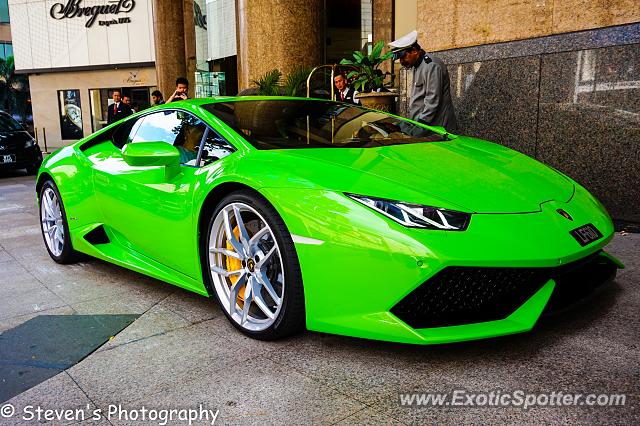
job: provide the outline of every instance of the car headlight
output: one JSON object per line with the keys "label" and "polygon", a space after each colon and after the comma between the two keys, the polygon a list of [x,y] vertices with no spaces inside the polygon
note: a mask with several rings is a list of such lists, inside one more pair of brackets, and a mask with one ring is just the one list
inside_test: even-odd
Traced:
{"label": "car headlight", "polygon": [[353,194],[346,193],[348,197],[363,204],[405,226],[410,227],[439,230],[462,231],[466,229],[472,214],[428,206]]}
{"label": "car headlight", "polygon": [[25,142],[25,148],[29,148],[35,146],[36,143],[34,139],[30,139]]}

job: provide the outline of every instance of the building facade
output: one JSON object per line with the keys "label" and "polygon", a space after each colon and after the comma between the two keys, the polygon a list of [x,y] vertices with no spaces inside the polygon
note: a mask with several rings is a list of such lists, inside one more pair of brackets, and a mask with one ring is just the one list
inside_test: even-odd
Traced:
{"label": "building facade", "polygon": [[16,72],[29,75],[34,127],[42,146],[58,147],[88,135],[106,125],[107,112],[113,90],[117,89],[141,107],[150,105],[150,92],[157,87],[156,79],[152,0],[123,0],[118,2],[65,0],[55,1],[31,0],[9,0],[9,8],[13,24],[11,28]]}
{"label": "building facade", "polygon": [[13,56],[13,49],[10,25],[9,10],[8,4],[8,0],[0,0],[0,58],[6,59],[8,57]]}
{"label": "building facade", "polygon": [[[478,0],[433,0],[405,1],[375,0],[374,5],[395,3],[395,36],[401,35],[415,28],[425,49],[434,53],[447,63],[451,81],[452,96],[461,133],[497,142],[527,154],[567,174],[585,186],[604,203],[615,220],[640,224],[640,67],[640,9],[636,0],[613,0],[606,2],[587,0],[546,1]],[[400,83],[409,88],[407,75],[401,73]]]}

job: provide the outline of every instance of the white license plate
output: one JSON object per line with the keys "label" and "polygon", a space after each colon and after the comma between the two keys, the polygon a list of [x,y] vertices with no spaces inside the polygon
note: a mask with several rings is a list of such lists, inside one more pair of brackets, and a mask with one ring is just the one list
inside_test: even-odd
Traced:
{"label": "white license plate", "polygon": [[15,162],[15,156],[13,155],[0,155],[0,163],[11,163]]}

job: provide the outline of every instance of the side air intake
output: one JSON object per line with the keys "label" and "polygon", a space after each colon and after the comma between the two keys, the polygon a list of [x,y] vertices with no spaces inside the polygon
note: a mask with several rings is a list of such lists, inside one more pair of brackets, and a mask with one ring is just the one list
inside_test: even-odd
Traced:
{"label": "side air intake", "polygon": [[104,244],[110,243],[109,238],[105,231],[103,225],[98,226],[88,233],[84,235],[84,239],[88,242],[93,245]]}

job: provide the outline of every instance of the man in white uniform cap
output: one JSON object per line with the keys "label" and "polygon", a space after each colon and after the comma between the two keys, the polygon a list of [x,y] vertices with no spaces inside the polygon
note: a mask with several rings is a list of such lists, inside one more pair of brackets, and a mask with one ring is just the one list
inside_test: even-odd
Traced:
{"label": "man in white uniform cap", "polygon": [[409,118],[430,125],[443,126],[448,132],[457,133],[457,123],[450,93],[450,81],[446,65],[438,58],[427,54],[420,46],[417,41],[417,30],[412,32],[390,43],[389,46],[394,54],[393,61],[399,60],[402,66],[406,68],[413,68],[413,88],[409,108]]}

